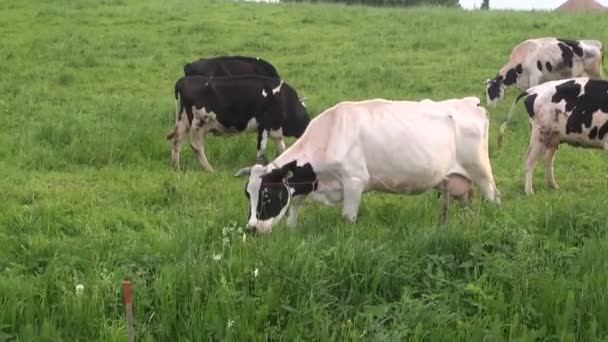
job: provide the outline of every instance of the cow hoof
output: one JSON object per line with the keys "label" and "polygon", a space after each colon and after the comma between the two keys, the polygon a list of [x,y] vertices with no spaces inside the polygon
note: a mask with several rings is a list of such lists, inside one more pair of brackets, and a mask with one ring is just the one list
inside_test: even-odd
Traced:
{"label": "cow hoof", "polygon": [[555,184],[550,184],[548,185],[550,189],[555,190],[556,190],[560,189],[559,185]]}

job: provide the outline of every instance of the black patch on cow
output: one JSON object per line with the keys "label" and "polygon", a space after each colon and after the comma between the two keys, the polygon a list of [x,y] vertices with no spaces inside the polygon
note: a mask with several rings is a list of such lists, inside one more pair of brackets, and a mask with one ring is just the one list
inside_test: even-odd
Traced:
{"label": "black patch on cow", "polygon": [[571,48],[574,53],[580,57],[584,56],[583,55],[583,50],[580,45],[580,42],[574,40],[562,39],[556,39],[559,41],[565,44]]}
{"label": "black patch on cow", "polygon": [[562,54],[563,64],[568,67],[571,68],[573,67],[573,58],[574,54],[571,48],[565,44],[561,43],[558,43],[558,46],[562,52]]}
{"label": "black patch on cow", "polygon": [[555,93],[552,97],[551,101],[554,103],[558,103],[563,100],[567,101],[565,109],[568,113],[573,109],[577,102],[576,100],[580,93],[581,89],[581,85],[572,80],[566,82],[562,83],[556,87]]}
{"label": "black patch on cow", "polygon": [[546,69],[550,72],[551,72],[553,68],[550,62],[546,62],[545,65]]}
{"label": "black patch on cow", "polygon": [[541,61],[537,61],[537,67],[539,71],[542,71],[542,63]]}
{"label": "black patch on cow", "polygon": [[528,113],[531,118],[534,117],[534,103],[538,95],[539,94],[532,94],[527,97],[526,98],[524,101],[525,106]]}
{"label": "black patch on cow", "polygon": [[288,178],[288,185],[295,190],[293,196],[303,195],[308,194],[316,190],[318,186],[318,180],[317,176],[312,167],[310,163],[306,163],[305,165],[301,166],[294,166],[292,169],[293,176]]}
{"label": "black patch on cow", "polygon": [[[302,166],[297,166],[297,161],[293,161],[262,176],[262,180],[260,188],[256,217],[260,220],[266,220],[270,218],[278,216],[281,211],[287,204],[290,188],[295,189],[291,196],[295,196],[308,194],[316,190],[318,186],[318,178],[309,162]],[[285,179],[290,172],[290,177]]]}
{"label": "black patch on cow", "polygon": [[237,75],[257,75],[275,78],[280,78],[276,68],[270,63],[260,58],[245,56],[221,56],[217,57],[200,59],[191,63],[186,63],[183,68],[185,76],[191,76],[195,75],[211,77]]}
{"label": "black patch on cow", "polygon": [[[506,75],[504,83],[507,87],[508,86],[515,84],[517,80],[518,74],[522,72],[521,71],[523,71],[521,65],[522,64],[518,64],[516,68],[510,68],[506,74]],[[517,71],[521,70],[520,72]]]}
{"label": "black patch on cow", "polygon": [[[556,87],[556,91],[552,98],[552,102],[557,103],[565,99],[566,103],[566,111],[570,113],[567,120],[566,127],[566,134],[575,133],[582,133],[584,128],[590,128],[593,121],[593,115],[608,115],[608,81],[600,80],[588,80],[584,87],[572,80],[563,83]],[[605,123],[596,134],[598,138],[602,140],[608,131],[608,128]],[[599,111],[603,113],[594,114]]]}
{"label": "black patch on cow", "polygon": [[598,134],[598,138],[601,140],[603,140],[605,135],[608,133],[608,121],[606,122],[605,122],[599,130]]}
{"label": "black patch on cow", "polygon": [[[245,193],[246,198],[247,196],[248,201],[250,201],[250,196],[247,190],[247,188],[248,184],[246,182],[244,191]],[[247,217],[251,217],[251,206],[248,206],[249,209],[248,210],[249,213]]]}
{"label": "black patch on cow", "polygon": [[596,127],[592,127],[594,128],[590,131],[589,136],[590,139],[595,139],[597,137],[598,133],[598,128]]}
{"label": "black patch on cow", "polygon": [[518,64],[516,67],[516,72],[519,74],[523,73],[523,68],[522,64]]}
{"label": "black patch on cow", "polygon": [[266,220],[278,216],[282,209],[287,205],[289,198],[289,189],[283,180],[286,174],[282,169],[276,169],[264,175],[263,174],[258,196],[258,201],[256,211],[256,216],[258,220]]}
{"label": "black patch on cow", "polygon": [[488,97],[490,100],[494,100],[500,97],[501,84],[502,84],[503,77],[498,75],[495,79],[490,81],[487,89],[487,93]]}

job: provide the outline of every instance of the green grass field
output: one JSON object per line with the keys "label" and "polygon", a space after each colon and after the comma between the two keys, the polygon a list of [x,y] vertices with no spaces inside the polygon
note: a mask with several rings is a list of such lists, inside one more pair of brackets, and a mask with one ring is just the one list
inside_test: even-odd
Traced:
{"label": "green grass field", "polygon": [[[536,196],[523,196],[523,160],[529,137],[528,119],[521,105],[501,151],[496,151],[496,131],[516,92],[491,111],[491,159],[503,202],[500,208],[484,202],[478,192],[472,208],[453,207],[449,226],[438,227],[440,201],[434,192],[413,197],[367,193],[358,224],[343,223],[339,209],[309,203],[300,214],[299,227],[291,232],[282,223],[271,235],[241,238],[249,206],[243,193],[244,181],[231,175],[255,160],[255,135],[207,139],[207,154],[217,173],[200,172],[193,153],[185,147],[182,154],[183,173],[177,174],[170,169],[170,148],[165,136],[174,126],[173,84],[182,73],[182,64],[204,56],[235,54],[260,56],[272,62],[307,101],[312,116],[340,101],[379,97],[415,100],[484,95],[484,80],[495,75],[517,43],[531,37],[595,38],[608,42],[605,17],[598,15],[568,15],[548,13],[474,12],[440,9],[389,9],[327,5],[271,5],[228,2],[136,0],[12,1],[0,1],[0,181],[0,341],[63,341],[126,340],[122,279],[133,279],[137,340],[186,341],[217,340],[362,340],[495,341],[502,340],[589,341],[608,339],[608,248],[605,192],[608,188],[605,153],[563,146],[556,159],[557,192],[548,190],[540,164],[535,177]],[[84,286],[82,297],[74,294],[77,283]]]}

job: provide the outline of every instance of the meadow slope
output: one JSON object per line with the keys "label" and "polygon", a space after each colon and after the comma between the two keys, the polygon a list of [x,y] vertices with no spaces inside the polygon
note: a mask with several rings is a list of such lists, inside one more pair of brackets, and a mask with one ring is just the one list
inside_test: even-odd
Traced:
{"label": "meadow slope", "polygon": [[[379,97],[418,100],[483,95],[483,81],[497,73],[515,44],[526,38],[549,35],[571,38],[596,38],[608,43],[605,18],[598,15],[569,15],[549,13],[478,12],[438,9],[397,9],[331,5],[273,5],[191,0],[167,1],[154,0],[0,1],[0,221],[0,340],[124,341],[125,329],[121,281],[128,276],[133,282],[138,340],[184,341],[215,340],[535,340],[608,340],[608,240],[604,192],[608,189],[605,153],[563,146],[556,158],[556,174],[561,190],[548,191],[540,166],[535,176],[536,196],[523,196],[523,159],[530,135],[526,115],[521,105],[501,151],[496,151],[496,130],[516,92],[491,111],[491,159],[504,205],[496,207],[477,198],[471,209],[454,208],[449,226],[437,227],[440,201],[434,192],[414,197],[367,194],[359,223],[349,226],[340,219],[340,209],[311,204],[302,209],[298,229],[291,231],[280,225],[271,235],[243,238],[240,232],[248,212],[243,180],[231,175],[255,159],[255,135],[208,139],[207,152],[216,174],[200,172],[192,151],[183,148],[183,174],[172,173],[167,135],[174,121],[173,86],[185,63],[206,55],[239,54],[265,57],[307,100],[313,116],[340,101]],[[75,296],[75,285],[84,284],[83,296]]]}

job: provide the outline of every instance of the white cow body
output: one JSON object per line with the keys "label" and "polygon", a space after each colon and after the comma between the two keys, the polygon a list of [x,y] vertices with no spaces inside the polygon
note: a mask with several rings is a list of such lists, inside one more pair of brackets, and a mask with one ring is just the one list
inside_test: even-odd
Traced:
{"label": "white cow body", "polygon": [[[459,175],[479,185],[487,198],[493,201],[499,201],[499,193],[495,185],[488,156],[488,132],[489,124],[485,109],[477,107],[480,99],[473,97],[463,99],[435,102],[428,100],[417,102],[377,99],[358,102],[343,102],[327,110],[311,121],[303,136],[267,167],[257,165],[252,168],[248,188],[251,199],[251,214],[249,225],[262,231],[269,230],[278,219],[260,220],[256,217],[258,202],[256,194],[262,182],[256,181],[263,175],[277,169],[290,168],[296,176],[299,168],[309,165],[316,179],[316,189],[301,196],[309,195],[313,199],[329,205],[343,204],[343,216],[355,222],[362,193],[373,191],[406,194],[418,194],[440,186],[453,175]],[[296,190],[288,223],[295,224],[295,216],[300,200]],[[299,177],[292,177],[290,181],[296,185]],[[287,178],[286,186],[293,186]]]}

